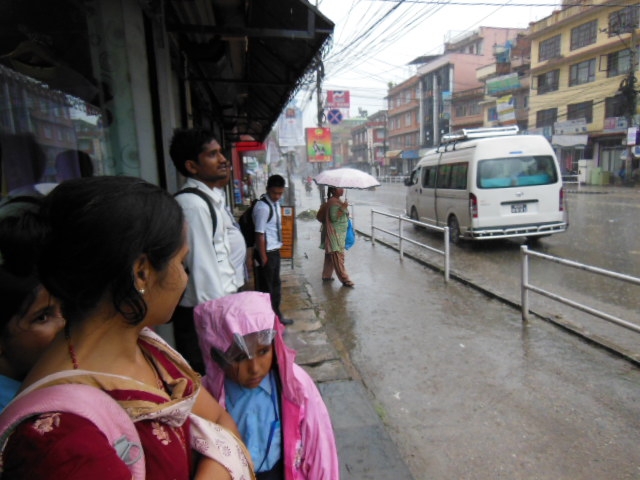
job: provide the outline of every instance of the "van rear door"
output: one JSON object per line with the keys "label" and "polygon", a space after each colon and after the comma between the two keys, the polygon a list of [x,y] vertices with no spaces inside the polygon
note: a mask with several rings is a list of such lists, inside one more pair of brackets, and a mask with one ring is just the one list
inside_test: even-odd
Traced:
{"label": "van rear door", "polygon": [[563,221],[564,215],[561,206],[561,191],[562,185],[555,157],[549,154],[519,155],[491,158],[478,161],[476,175],[476,190],[478,206],[478,214],[473,223],[474,229],[484,229],[494,227],[506,227],[524,225],[538,225]]}

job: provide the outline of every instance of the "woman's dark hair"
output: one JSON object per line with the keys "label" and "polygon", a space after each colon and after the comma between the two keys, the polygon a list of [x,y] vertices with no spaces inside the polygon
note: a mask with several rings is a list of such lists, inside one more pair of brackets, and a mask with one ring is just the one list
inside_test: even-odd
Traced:
{"label": "woman's dark hair", "polygon": [[133,270],[135,261],[144,253],[155,270],[162,272],[184,242],[182,210],[173,197],[164,190],[141,179],[129,177],[95,177],[70,180],[60,184],[44,199],[43,212],[50,228],[38,265],[42,283],[61,303],[62,313],[69,323],[81,321],[96,308],[101,300],[109,297],[115,309],[133,325],[140,323],[146,315],[147,307],[142,295],[135,288]]}
{"label": "woman's dark hair", "polygon": [[328,187],[327,196],[329,198],[335,196],[337,192],[337,188],[332,186],[330,187]]}
{"label": "woman's dark hair", "polygon": [[216,139],[212,132],[205,130],[204,129],[175,129],[170,146],[170,156],[175,167],[184,177],[192,177],[191,173],[186,169],[185,164],[187,160],[198,161],[198,157],[202,152],[205,145]]}
{"label": "woman's dark hair", "polygon": [[36,269],[36,261],[44,240],[46,227],[39,213],[41,202],[40,198],[29,196],[11,198],[0,205],[0,330],[15,316],[24,316],[36,297],[37,288],[40,283]]}

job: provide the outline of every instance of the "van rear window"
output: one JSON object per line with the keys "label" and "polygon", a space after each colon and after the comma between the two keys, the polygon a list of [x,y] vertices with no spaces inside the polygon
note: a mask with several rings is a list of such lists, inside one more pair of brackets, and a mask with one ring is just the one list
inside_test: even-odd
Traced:
{"label": "van rear window", "polygon": [[558,174],[553,157],[549,156],[526,156],[522,157],[499,158],[482,160],[478,163],[477,176],[477,188],[487,188],[485,189],[524,186],[545,185],[557,183],[558,179]]}

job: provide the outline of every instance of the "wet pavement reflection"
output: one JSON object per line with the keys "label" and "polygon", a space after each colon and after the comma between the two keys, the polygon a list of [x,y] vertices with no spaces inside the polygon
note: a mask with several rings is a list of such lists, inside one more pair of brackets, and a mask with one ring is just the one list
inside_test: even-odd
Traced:
{"label": "wet pavement reflection", "polygon": [[[357,288],[345,289],[337,282],[321,282],[323,251],[319,249],[319,224],[315,220],[299,221],[296,257],[324,312],[327,333],[340,353],[356,368],[394,440],[416,478],[445,479],[479,479],[498,478],[521,479],[633,479],[640,475],[640,371],[636,366],[550,324],[535,318],[523,325],[518,310],[456,281],[445,284],[442,275],[408,258],[401,262],[397,252],[381,245],[374,246],[362,236],[346,256],[346,266]],[[502,242],[487,246],[465,247],[455,251],[455,268],[472,264],[476,281],[498,284],[493,288],[518,298],[519,246],[516,242]],[[534,265],[533,273],[562,284],[558,288],[584,290],[603,287],[597,282],[568,273],[563,277]],[[366,225],[371,204],[384,205],[378,196],[361,209],[356,205],[356,227]],[[557,253],[562,245],[560,234],[539,244]],[[304,198],[296,209],[317,208],[317,200]],[[349,198],[362,203],[368,192],[348,192]],[[625,299],[618,288],[611,293]],[[572,252],[589,249],[578,245]]]}

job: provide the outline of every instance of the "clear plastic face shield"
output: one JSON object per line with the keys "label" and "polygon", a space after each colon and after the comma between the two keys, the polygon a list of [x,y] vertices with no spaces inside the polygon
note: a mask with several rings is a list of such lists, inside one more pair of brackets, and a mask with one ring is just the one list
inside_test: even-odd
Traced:
{"label": "clear plastic face shield", "polygon": [[267,346],[271,345],[275,337],[276,333],[274,329],[268,329],[257,332],[254,332],[243,336],[239,334],[234,334],[233,344],[224,352],[214,348],[211,351],[213,358],[222,368],[236,364],[248,359],[253,359],[256,355],[258,351]]}

